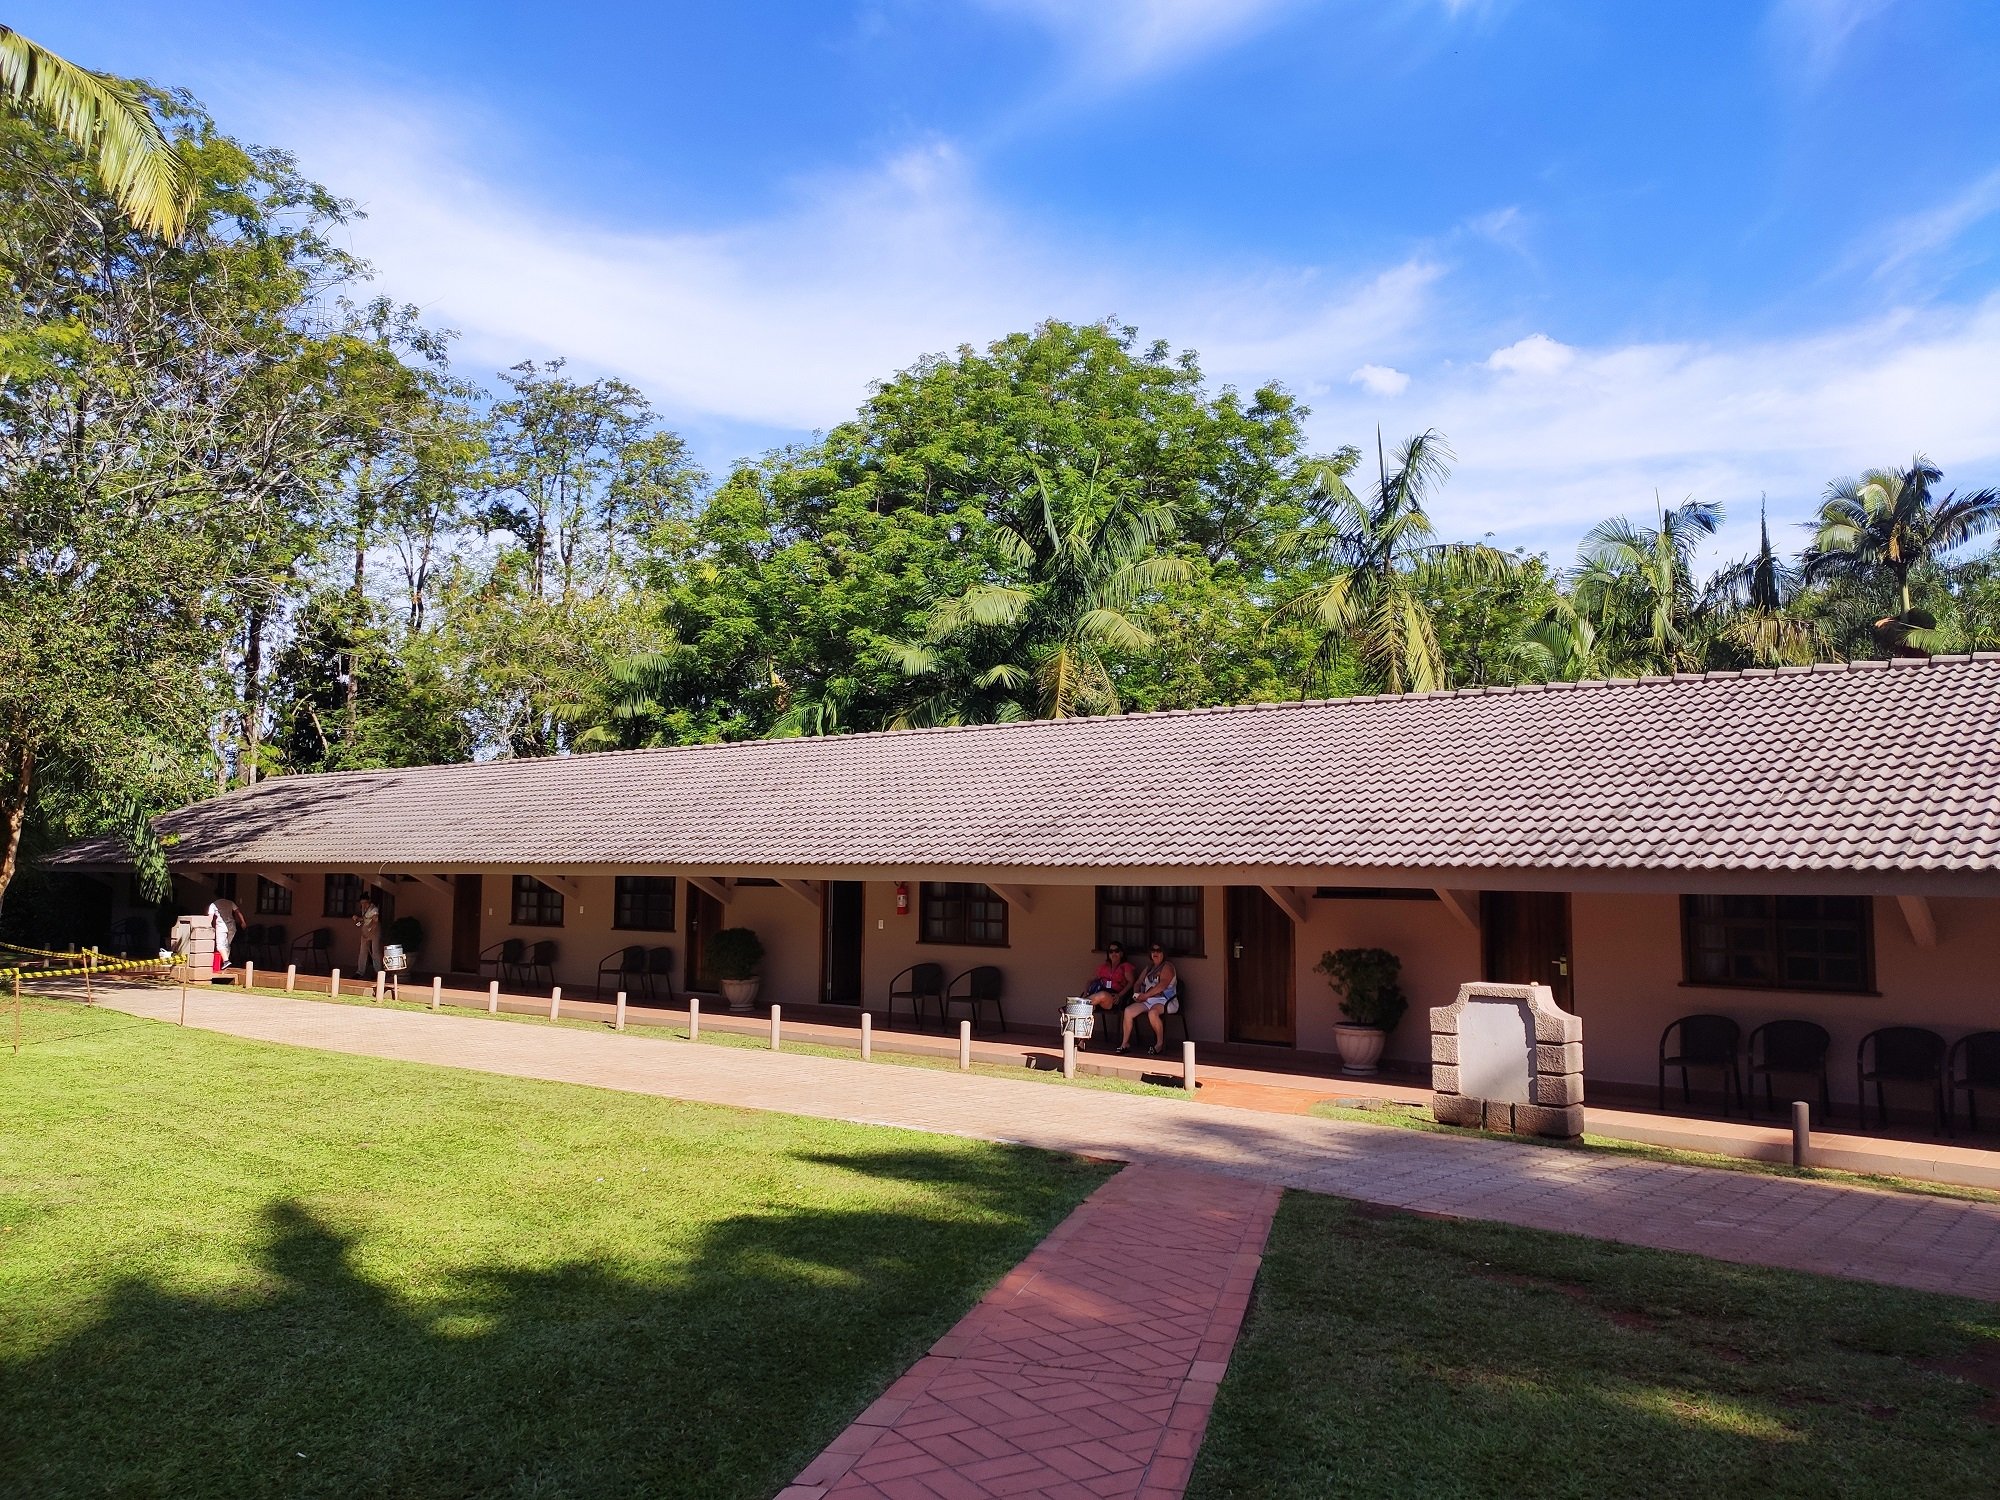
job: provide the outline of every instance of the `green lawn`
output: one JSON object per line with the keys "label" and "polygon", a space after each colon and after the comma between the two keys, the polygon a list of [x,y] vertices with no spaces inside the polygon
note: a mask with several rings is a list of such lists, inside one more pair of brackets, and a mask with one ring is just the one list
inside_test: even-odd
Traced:
{"label": "green lawn", "polygon": [[30,1004],[21,1055],[0,1048],[0,1495],[37,1496],[769,1496],[1105,1177],[1106,1168],[1022,1149],[255,1044],[74,1006]]}
{"label": "green lawn", "polygon": [[1283,1199],[1246,1328],[1223,1385],[1189,1494],[1195,1500],[1395,1496],[1402,1500],[1518,1495],[1544,1500],[1758,1495],[1791,1497],[1964,1496],[2000,1494],[2000,1307],[1480,1223],[1431,1219],[1292,1192]]}

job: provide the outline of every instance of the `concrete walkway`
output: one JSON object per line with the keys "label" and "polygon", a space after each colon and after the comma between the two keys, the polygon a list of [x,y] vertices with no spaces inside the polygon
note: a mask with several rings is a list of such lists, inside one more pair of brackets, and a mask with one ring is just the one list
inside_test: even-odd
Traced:
{"label": "concrete walkway", "polygon": [[777,1500],[901,1500],[905,1496],[1035,1500],[1176,1500],[1182,1495],[1245,1311],[1279,1195],[1276,1189],[1199,1173],[1139,1165],[1104,1184],[809,1466]]}
{"label": "concrete walkway", "polygon": [[[1337,1194],[1398,1208],[1576,1233],[1645,1246],[2000,1300],[2000,1207],[1753,1174],[1671,1165],[1331,1120],[1199,1107],[1170,1100],[982,1076],[455,1016],[218,991],[189,990],[188,1024],[248,1038],[746,1107],[977,1137],[1175,1168],[1198,1168],[1273,1186]],[[115,991],[108,1004],[170,1022],[179,1012],[178,990]]]}

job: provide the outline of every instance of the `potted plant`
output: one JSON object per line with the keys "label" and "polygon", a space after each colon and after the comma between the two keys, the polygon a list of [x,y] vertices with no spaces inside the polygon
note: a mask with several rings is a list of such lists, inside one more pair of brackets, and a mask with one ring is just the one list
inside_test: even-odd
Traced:
{"label": "potted plant", "polygon": [[760,984],[758,970],[764,956],[764,947],[752,929],[738,927],[719,930],[711,940],[708,949],[708,967],[718,981],[732,1012],[748,1012],[756,1000]]}
{"label": "potted plant", "polygon": [[1400,958],[1381,948],[1358,948],[1325,952],[1316,968],[1340,999],[1340,1008],[1347,1021],[1334,1027],[1344,1073],[1361,1075],[1375,1074],[1388,1036],[1405,1013],[1408,1003],[1400,987]]}

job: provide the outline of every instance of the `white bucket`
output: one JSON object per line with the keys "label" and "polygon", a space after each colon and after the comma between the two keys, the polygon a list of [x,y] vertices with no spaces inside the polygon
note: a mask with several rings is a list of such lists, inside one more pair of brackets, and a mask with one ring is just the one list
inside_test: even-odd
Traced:
{"label": "white bucket", "polygon": [[388,944],[383,951],[382,968],[388,972],[402,972],[408,968],[408,959],[403,946],[396,944]]}

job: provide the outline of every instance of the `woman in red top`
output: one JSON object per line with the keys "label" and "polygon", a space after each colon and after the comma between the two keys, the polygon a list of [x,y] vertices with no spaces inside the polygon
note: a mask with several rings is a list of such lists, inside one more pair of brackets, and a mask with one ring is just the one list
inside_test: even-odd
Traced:
{"label": "woman in red top", "polygon": [[1134,966],[1126,960],[1122,946],[1114,943],[1107,946],[1105,957],[1083,994],[1090,998],[1096,1008],[1113,1011],[1129,998],[1136,978]]}

